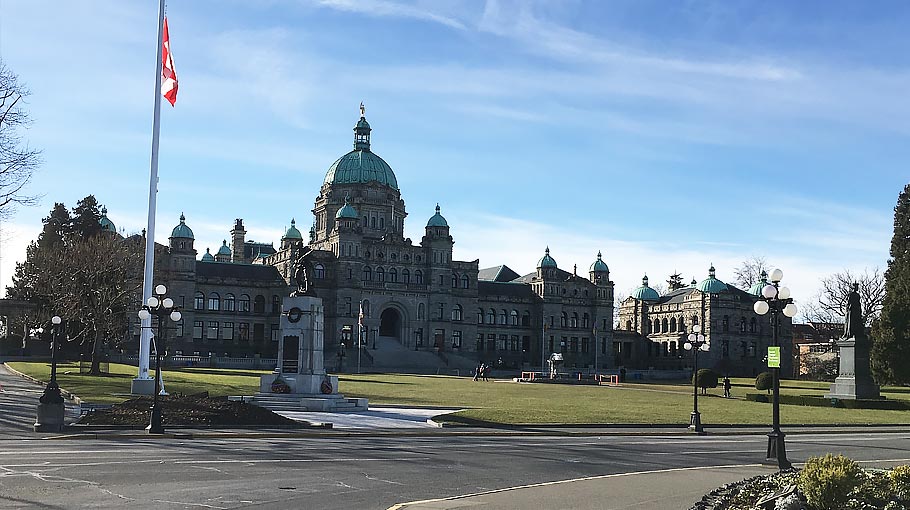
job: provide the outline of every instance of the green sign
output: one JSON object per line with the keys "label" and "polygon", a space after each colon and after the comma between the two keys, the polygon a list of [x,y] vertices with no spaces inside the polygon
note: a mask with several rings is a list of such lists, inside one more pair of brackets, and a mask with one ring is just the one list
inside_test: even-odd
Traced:
{"label": "green sign", "polygon": [[781,358],[781,347],[777,346],[769,346],[768,349],[768,368],[780,368]]}

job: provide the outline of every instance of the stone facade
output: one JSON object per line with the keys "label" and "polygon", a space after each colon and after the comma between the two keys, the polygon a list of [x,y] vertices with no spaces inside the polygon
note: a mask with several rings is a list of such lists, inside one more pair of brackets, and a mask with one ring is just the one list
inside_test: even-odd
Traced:
{"label": "stone facade", "polygon": [[[636,368],[672,369],[692,368],[692,353],[683,349],[688,334],[692,332],[692,325],[699,325],[709,344],[709,351],[700,355],[699,368],[713,368],[723,375],[752,376],[767,370],[765,356],[773,338],[769,315],[761,316],[754,313],[753,306],[758,296],[717,280],[712,266],[709,272],[709,278],[698,284],[694,279],[688,287],[682,285],[677,274],[668,281],[671,290],[661,296],[649,288],[646,276],[642,286],[620,304],[617,337],[617,363]],[[783,350],[781,372],[789,375],[792,371],[792,325],[790,319],[781,314],[779,342]]]}
{"label": "stone facade", "polygon": [[453,260],[454,239],[438,205],[418,245],[402,234],[408,214],[392,168],[370,150],[370,127],[363,115],[356,125],[354,149],[331,165],[311,211],[315,220],[306,241],[293,223],[278,245],[247,241],[243,219],[236,219],[228,239],[214,257],[209,251],[198,261],[191,231],[182,218],[172,235],[166,255],[169,294],[183,307],[184,319],[173,336],[172,349],[185,355],[276,356],[277,336],[282,298],[290,293],[295,261],[305,245],[312,250],[308,256],[314,267],[310,280],[324,304],[326,357],[333,356],[341,344],[353,346],[361,329],[367,346],[392,344],[412,350],[428,350],[515,367],[538,364],[552,352],[565,352],[566,366],[575,367],[612,366],[613,283],[600,254],[585,277],[559,269],[547,250],[534,272],[521,276],[505,266],[481,269],[478,261]]}

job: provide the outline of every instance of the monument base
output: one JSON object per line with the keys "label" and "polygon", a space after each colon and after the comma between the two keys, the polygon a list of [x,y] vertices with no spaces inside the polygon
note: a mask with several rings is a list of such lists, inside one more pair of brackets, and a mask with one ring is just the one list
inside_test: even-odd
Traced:
{"label": "monument base", "polygon": [[825,394],[825,398],[833,398],[850,400],[867,399],[877,399],[881,398],[879,386],[872,381],[857,380],[855,377],[845,376],[841,376],[836,378],[834,383],[831,384],[829,392]]}
{"label": "monument base", "polygon": [[326,396],[334,394],[338,394],[338,376],[273,372],[272,373],[260,376],[260,394],[283,394],[280,392],[274,392],[272,388],[273,383],[279,379],[287,385],[290,390],[285,393]]}
{"label": "monument base", "polygon": [[37,418],[34,427],[35,432],[62,432],[64,425],[65,407],[63,402],[58,403],[40,403],[37,407]]}
{"label": "monument base", "polygon": [[152,378],[145,379],[137,378],[131,379],[131,386],[130,393],[134,395],[154,395],[155,380]]}

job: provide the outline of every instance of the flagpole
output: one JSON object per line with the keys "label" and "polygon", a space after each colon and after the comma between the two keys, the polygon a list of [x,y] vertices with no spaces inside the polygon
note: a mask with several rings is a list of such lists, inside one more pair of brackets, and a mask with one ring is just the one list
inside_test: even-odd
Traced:
{"label": "flagpole", "polygon": [[[151,151],[149,197],[148,217],[146,233],[145,260],[143,287],[143,304],[152,296],[154,270],[154,259],[156,199],[158,178],[158,157],[160,122],[163,34],[163,29],[165,9],[165,0],[160,0],[159,6],[156,67],[155,77],[153,131]],[[151,318],[142,320],[141,326],[139,359],[138,366],[138,374],[132,389],[132,393],[149,393],[139,388],[150,387],[153,394],[155,384],[142,383],[137,381],[152,381],[148,374],[149,369]]]}
{"label": "flagpole", "polygon": [[363,336],[363,300],[361,300],[360,303],[359,319],[358,323],[359,327],[358,336],[358,344],[357,373],[360,374],[361,372],[361,355]]}

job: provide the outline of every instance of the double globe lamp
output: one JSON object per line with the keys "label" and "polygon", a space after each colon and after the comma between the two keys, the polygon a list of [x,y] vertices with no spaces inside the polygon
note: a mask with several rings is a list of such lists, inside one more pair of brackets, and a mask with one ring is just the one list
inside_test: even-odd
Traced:
{"label": "double globe lamp", "polygon": [[763,287],[761,292],[763,299],[756,301],[753,308],[758,315],[764,315],[771,312],[772,338],[771,347],[775,347],[777,362],[772,365],[771,349],[769,349],[769,366],[772,375],[773,397],[773,417],[772,430],[768,435],[768,444],[765,464],[777,464],[779,469],[789,469],[791,464],[786,457],[784,434],[780,429],[779,400],[780,349],[779,338],[780,313],[789,318],[796,316],[797,308],[790,296],[790,289],[779,285],[784,273],[779,269],[774,269],[769,276],[771,283]]}
{"label": "double globe lamp", "polygon": [[693,385],[693,395],[694,401],[690,421],[689,429],[699,434],[705,434],[700,418],[700,414],[698,410],[698,355],[699,351],[708,351],[710,347],[705,336],[701,334],[700,326],[696,324],[692,328],[692,332],[687,336],[687,340],[684,344],[685,350],[692,350],[694,354]]}
{"label": "double globe lamp", "polygon": [[162,434],[164,431],[159,403],[159,398],[161,379],[161,353],[164,348],[164,329],[165,318],[169,317],[175,323],[181,321],[181,314],[170,297],[164,297],[167,291],[166,286],[158,284],[155,289],[154,295],[148,298],[145,305],[138,313],[139,318],[144,322],[150,319],[153,314],[158,318],[155,347],[156,357],[155,369],[156,373],[153,402],[150,412],[150,421],[147,431],[151,434]]}

